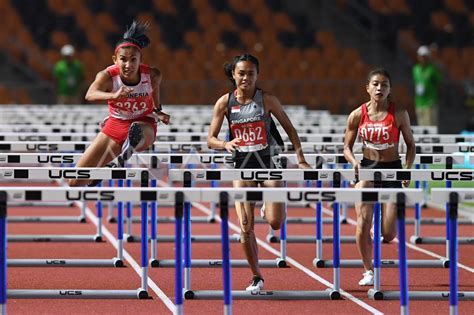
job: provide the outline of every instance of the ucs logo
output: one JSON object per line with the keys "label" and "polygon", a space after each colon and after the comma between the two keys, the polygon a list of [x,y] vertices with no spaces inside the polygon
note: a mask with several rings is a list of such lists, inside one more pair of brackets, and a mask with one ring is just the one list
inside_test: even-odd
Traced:
{"label": "ucs logo", "polygon": [[474,179],[474,172],[470,171],[453,171],[439,172],[433,171],[435,172],[431,172],[431,180],[436,181],[473,181]]}
{"label": "ucs logo", "polygon": [[112,201],[115,199],[114,196],[114,192],[112,191],[67,191],[66,194],[66,199],[69,200],[74,201],[78,200],[99,201]]}
{"label": "ucs logo", "polygon": [[77,296],[82,295],[82,291],[78,290],[60,290],[59,293],[60,295],[65,296]]}
{"label": "ucs logo", "polygon": [[331,202],[336,200],[335,192],[333,191],[323,191],[325,192],[313,191],[302,192],[294,191],[288,191],[287,194],[287,200],[291,202],[299,202],[303,201],[310,202]]}
{"label": "ucs logo", "polygon": [[263,170],[261,171],[242,171],[241,174],[241,179],[244,180],[282,180],[283,178],[282,171],[267,171]]}
{"label": "ucs logo", "polygon": [[232,157],[230,156],[200,156],[200,162],[204,164],[225,164],[232,164],[233,162]]}
{"label": "ucs logo", "polygon": [[74,157],[70,155],[46,155],[44,156],[38,156],[37,159],[38,163],[65,163],[70,164],[74,163]]}
{"label": "ucs logo", "polygon": [[41,143],[37,144],[26,144],[26,150],[29,151],[58,151],[58,145],[56,144],[52,144]]}
{"label": "ucs logo", "polygon": [[59,179],[63,178],[68,179],[89,179],[90,177],[90,170],[77,170],[73,169],[71,170],[63,169],[59,169],[57,170],[49,170],[48,172],[49,178],[54,179]]}

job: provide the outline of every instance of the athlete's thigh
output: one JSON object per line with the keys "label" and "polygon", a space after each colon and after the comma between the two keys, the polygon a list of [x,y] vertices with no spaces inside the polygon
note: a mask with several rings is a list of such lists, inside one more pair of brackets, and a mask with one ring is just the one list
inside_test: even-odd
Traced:
{"label": "athlete's thigh", "polygon": [[[254,212],[255,203],[245,202],[236,202],[235,204],[236,210],[242,230],[247,231],[253,227],[254,217],[253,210]],[[237,188],[253,187],[257,187],[257,183],[253,181],[246,181],[235,180],[232,185]]]}
{"label": "athlete's thigh", "polygon": [[77,164],[77,167],[101,167],[105,165],[116,157],[121,151],[121,146],[114,141],[103,133],[101,131],[97,136],[92,142],[81,157]]}
{"label": "athlete's thigh", "polygon": [[142,129],[143,135],[141,143],[137,146],[136,151],[141,151],[145,150],[151,146],[154,143],[156,135],[155,131],[151,123],[142,121],[138,121],[137,123],[139,124]]}
{"label": "athlete's thigh", "polygon": [[[356,208],[355,206],[357,218],[360,218],[367,221],[367,220],[371,220],[373,213],[373,207],[371,203],[362,203],[358,202],[360,203],[356,203]],[[358,182],[355,186],[355,188],[373,188],[373,182],[363,180]]]}
{"label": "athlete's thigh", "polygon": [[[283,215],[284,209],[284,203],[278,202],[266,202],[265,204],[265,208],[266,216],[268,217],[272,215],[276,216],[280,216]],[[263,181],[262,185],[263,187],[272,188],[284,187],[284,182],[280,181],[272,180],[265,180],[267,181]]]}

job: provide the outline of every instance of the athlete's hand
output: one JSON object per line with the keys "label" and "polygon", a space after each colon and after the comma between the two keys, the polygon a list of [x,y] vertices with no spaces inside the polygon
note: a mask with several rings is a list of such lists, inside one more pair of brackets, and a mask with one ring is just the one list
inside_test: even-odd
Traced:
{"label": "athlete's hand", "polygon": [[167,125],[169,124],[170,120],[170,115],[167,114],[163,112],[159,111],[157,112],[156,113],[156,114],[161,122],[162,122]]}
{"label": "athlete's hand", "polygon": [[355,177],[354,184],[358,184],[356,183],[359,182],[359,177],[360,163],[357,163],[353,165],[353,168],[355,173]]}
{"label": "athlete's hand", "polygon": [[126,86],[121,86],[113,95],[113,99],[118,99],[127,97],[127,95],[133,91],[133,88],[125,87]]}
{"label": "athlete's hand", "polygon": [[298,168],[301,169],[310,169],[312,168],[306,161],[304,162],[299,162],[298,164]]}
{"label": "athlete's hand", "polygon": [[239,148],[239,146],[238,144],[243,140],[240,138],[234,138],[233,140],[225,143],[225,147],[224,147],[226,151],[231,153],[235,151]]}

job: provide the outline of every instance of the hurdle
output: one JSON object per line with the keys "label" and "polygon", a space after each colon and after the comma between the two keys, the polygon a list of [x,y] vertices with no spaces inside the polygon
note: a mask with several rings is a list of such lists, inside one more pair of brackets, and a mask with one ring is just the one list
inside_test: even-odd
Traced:
{"label": "hurdle", "polygon": [[[63,168],[0,168],[0,175],[4,178],[31,179],[69,179],[73,178],[82,179],[103,179],[105,178],[141,180],[143,186],[147,185],[149,177],[147,169],[121,169],[99,168],[71,168],[67,169]],[[85,267],[90,266],[107,267],[105,266],[123,267],[123,242],[122,224],[118,223],[118,231],[119,245],[117,251],[117,257],[110,259],[14,259],[8,261],[8,265],[16,267],[49,266],[76,267],[80,266]],[[97,234],[93,235],[9,235],[7,239],[12,242],[102,242],[102,202],[97,202],[97,215],[98,219]],[[74,190],[67,194],[68,199],[65,201],[82,203],[85,206],[86,201],[94,201],[88,198],[90,193],[93,197],[93,193],[86,192],[83,196],[74,194]],[[24,201],[35,201],[33,197]]]}
{"label": "hurdle", "polygon": [[[88,133],[97,133],[101,130],[98,123],[88,123],[78,124],[74,122],[66,124],[39,124],[34,124],[8,124],[0,125],[0,132],[23,132],[38,133],[42,132],[61,133],[77,133],[81,132]],[[175,124],[177,123],[172,123],[169,125],[160,125],[159,128],[160,132],[168,132],[172,133],[181,132],[196,133],[208,131],[210,125],[202,124],[189,124],[189,122]],[[302,125],[294,124],[299,133],[326,134],[343,134],[345,131],[345,126],[324,126]],[[437,134],[438,132],[437,128],[432,127],[412,126],[412,131],[414,135],[426,135]],[[222,132],[228,132],[227,128],[223,125]],[[282,132],[284,131],[281,126],[277,126],[277,129]]]}
{"label": "hurdle", "polygon": [[[4,132],[0,131],[0,141],[88,141],[92,141],[96,136],[98,132],[70,132],[64,131],[60,133],[56,132],[21,132]],[[207,141],[208,134],[204,131],[199,132],[195,131],[191,133],[187,132],[167,131],[162,131],[160,127],[160,132],[156,136],[156,141],[171,141],[198,142]],[[441,134],[426,135],[420,134],[413,134],[415,143],[440,143],[444,144],[466,142],[474,142],[474,136],[463,135]],[[300,142],[320,142],[335,143],[344,141],[344,134],[322,133],[299,133]],[[283,141],[287,142],[291,141],[286,134],[282,136]],[[221,131],[220,137],[225,137],[226,133]]]}
{"label": "hurdle", "polygon": [[4,191],[0,191],[0,311],[2,315],[6,314],[7,288],[7,267],[6,263],[7,257],[7,244],[6,237],[7,232],[6,228],[7,206],[7,195]]}
{"label": "hurdle", "polygon": [[[5,187],[0,190],[0,205],[1,207],[2,194],[7,196],[5,204],[5,209],[10,201],[52,201],[56,202],[63,201],[78,200],[102,202],[112,200],[120,202],[127,201],[142,202],[142,205],[151,201],[162,201],[174,202],[176,193],[181,189],[132,188],[134,189],[120,188],[103,188],[61,187],[48,188],[32,187]],[[125,298],[136,298],[143,299],[148,297],[148,284],[147,280],[148,276],[148,259],[147,232],[147,209],[146,205],[142,207],[142,213],[144,217],[142,221],[142,243],[141,250],[142,256],[141,263],[142,271],[140,279],[140,288],[132,290],[92,290],[70,289],[44,290],[22,289],[11,289],[7,290],[7,294],[8,298],[48,298],[71,299],[87,299],[108,298],[112,299]],[[202,198],[199,190],[192,190],[184,193],[186,200],[198,201]],[[3,245],[6,239],[6,236],[3,232],[0,236]],[[1,270],[6,267],[6,261],[5,259],[0,262],[2,265]]]}
{"label": "hurdle", "polygon": [[[403,190],[399,189],[352,189],[348,190],[343,188],[322,188],[316,193],[313,188],[303,188],[201,188],[202,192],[203,202],[213,201],[220,197],[220,206],[228,207],[229,202],[257,201],[278,202],[287,202],[296,198],[301,198],[307,201],[313,201],[317,198],[321,201],[329,201],[337,203],[352,201],[359,202],[363,201],[370,202],[375,202],[379,200],[395,201],[397,193],[402,192],[406,195],[409,201],[413,202],[422,198],[422,191],[419,189],[407,189]],[[336,299],[340,298],[340,275],[338,263],[340,247],[338,243],[337,230],[335,230],[335,240],[334,259],[336,263],[334,267],[334,274],[333,289],[321,291],[312,290],[308,291],[262,291],[258,292],[240,291],[232,291],[231,297],[237,299],[249,299],[282,300],[297,299],[302,300],[325,299]],[[185,290],[184,295],[185,299],[224,299],[224,291],[218,290]],[[228,200],[226,203],[222,193],[227,195]],[[224,253],[228,244],[223,244]],[[230,281],[225,281],[229,287]],[[222,220],[226,220],[225,215]],[[227,266],[230,268],[231,264]]]}
{"label": "hurdle", "polygon": [[[408,299],[419,300],[449,300],[449,314],[457,314],[458,300],[474,300],[474,291],[458,291],[458,274],[457,265],[458,261],[457,222],[458,203],[465,201],[472,202],[474,196],[472,189],[452,188],[448,189],[444,188],[433,188],[431,200],[435,202],[444,203],[448,204],[450,237],[449,250],[450,267],[449,276],[450,280],[449,287],[449,291],[408,291],[407,276],[406,266],[400,265],[400,279],[405,278],[400,283],[400,291],[384,291],[374,292],[375,299],[393,300],[400,299],[401,303],[401,310],[407,310],[408,303]],[[403,228],[404,210],[398,209],[397,215],[398,227],[401,235],[404,239],[405,235]],[[399,246],[399,252],[402,255],[406,252],[405,243],[400,241]],[[400,256],[401,261],[403,256]]]}
{"label": "hurdle", "polygon": [[[35,142],[13,141],[0,141],[0,151],[5,151],[9,152],[13,151],[36,152],[59,152],[84,151],[91,143],[80,141],[76,142],[40,141]],[[150,147],[149,152],[160,152],[164,153],[175,152],[187,152],[191,151],[202,152],[213,152],[214,150],[207,148],[207,142],[162,142],[155,143]],[[447,144],[423,143],[416,146],[417,153],[472,153],[474,150],[474,144],[455,143]],[[301,148],[304,153],[343,153],[344,143],[308,142],[302,144]],[[294,148],[292,144],[285,142],[283,146],[285,151],[289,152],[293,152]],[[356,143],[354,147],[354,153],[362,153],[362,143]],[[399,147],[399,153],[406,153],[406,145],[400,142]]]}
{"label": "hurdle", "polygon": [[[383,170],[377,169],[361,169],[359,172],[359,179],[364,180],[373,181],[375,187],[380,186],[381,188],[381,181],[406,180],[443,180],[438,178],[439,174],[443,174],[452,170],[405,170],[387,169]],[[409,267],[420,268],[430,267],[431,268],[448,268],[450,263],[448,259],[434,260],[417,260],[419,259],[406,261]],[[323,268],[332,266],[332,260],[322,260],[322,251],[317,249],[320,243],[317,243],[316,259],[312,262],[316,267]],[[380,223],[380,203],[376,203],[374,209],[374,235],[378,232],[378,227]],[[341,260],[341,266],[349,268],[356,267],[362,267],[362,262],[359,260]],[[398,260],[381,260],[378,264],[383,267],[396,267],[400,264]],[[375,265],[376,261],[375,249],[380,249],[380,244],[376,243],[374,237],[374,267]],[[375,275],[374,285],[376,288],[378,279],[376,272]],[[462,241],[469,244],[470,238],[463,238]],[[463,169],[458,171],[462,173]],[[387,202],[382,200],[379,202]]]}

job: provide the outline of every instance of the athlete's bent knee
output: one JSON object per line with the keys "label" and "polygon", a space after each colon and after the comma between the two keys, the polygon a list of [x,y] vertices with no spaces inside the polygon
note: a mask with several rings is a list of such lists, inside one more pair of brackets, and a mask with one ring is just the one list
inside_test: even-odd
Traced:
{"label": "athlete's bent knee", "polygon": [[255,238],[254,231],[241,231],[240,238],[240,243],[244,244],[249,242],[250,240]]}

